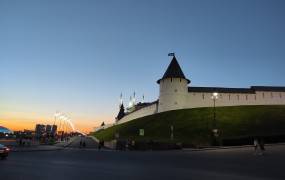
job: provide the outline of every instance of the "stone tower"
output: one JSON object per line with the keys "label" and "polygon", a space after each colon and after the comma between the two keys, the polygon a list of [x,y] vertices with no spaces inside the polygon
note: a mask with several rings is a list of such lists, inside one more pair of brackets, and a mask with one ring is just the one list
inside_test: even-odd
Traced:
{"label": "stone tower", "polygon": [[186,98],[188,93],[188,85],[191,81],[187,79],[186,78],[175,56],[173,56],[172,60],[162,78],[157,81],[160,87],[159,96],[158,112],[162,112],[176,109],[180,109],[184,108],[186,102]]}

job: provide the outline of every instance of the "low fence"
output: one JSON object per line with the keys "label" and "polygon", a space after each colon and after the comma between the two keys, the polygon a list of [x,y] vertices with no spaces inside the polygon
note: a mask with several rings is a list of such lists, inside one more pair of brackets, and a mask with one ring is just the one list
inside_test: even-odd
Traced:
{"label": "low fence", "polygon": [[252,145],[254,137],[258,137],[263,139],[264,143],[268,144],[279,143],[285,142],[285,134],[279,134],[275,135],[266,135],[260,136],[262,135],[251,136],[247,136],[235,138],[225,138],[221,140],[221,145],[226,146],[231,146],[248,145]]}
{"label": "low fence", "polygon": [[104,142],[104,146],[111,149],[116,150],[143,150],[141,151],[148,150],[167,150],[182,149],[182,145],[181,143],[177,143],[152,141],[136,141],[118,140],[114,140],[110,141]]}

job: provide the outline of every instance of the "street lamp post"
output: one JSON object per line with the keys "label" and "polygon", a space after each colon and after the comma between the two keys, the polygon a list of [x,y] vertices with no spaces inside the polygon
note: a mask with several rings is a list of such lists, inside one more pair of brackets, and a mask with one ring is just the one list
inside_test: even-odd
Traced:
{"label": "street lamp post", "polygon": [[214,136],[214,145],[216,145],[216,137],[218,137],[218,131],[216,123],[216,101],[218,98],[218,94],[219,93],[215,92],[213,93],[211,98],[213,99],[213,108],[214,112],[212,113],[214,113],[213,120],[213,127],[212,132]]}
{"label": "street lamp post", "polygon": [[213,124],[213,127],[216,128],[216,101],[218,98],[218,94],[219,93],[215,92],[213,93],[211,98],[213,99],[214,114]]}

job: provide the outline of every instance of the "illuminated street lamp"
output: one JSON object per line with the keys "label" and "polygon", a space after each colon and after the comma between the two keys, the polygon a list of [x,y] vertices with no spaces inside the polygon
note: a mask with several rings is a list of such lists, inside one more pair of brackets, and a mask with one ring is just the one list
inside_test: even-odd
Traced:
{"label": "illuminated street lamp", "polygon": [[53,125],[55,125],[56,121],[57,121],[61,114],[58,112],[57,111],[54,115],[54,121]]}
{"label": "illuminated street lamp", "polygon": [[214,144],[216,144],[216,137],[218,137],[218,130],[216,126],[216,101],[218,98],[218,93],[216,92],[214,92],[211,97],[211,98],[213,101],[213,106],[214,110],[213,114],[214,112],[213,123],[213,127],[212,131],[214,136]]}

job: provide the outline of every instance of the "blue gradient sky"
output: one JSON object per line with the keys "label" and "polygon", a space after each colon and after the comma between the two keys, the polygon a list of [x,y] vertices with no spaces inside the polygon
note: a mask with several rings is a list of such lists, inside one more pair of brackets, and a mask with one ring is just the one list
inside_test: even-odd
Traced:
{"label": "blue gradient sky", "polygon": [[170,61],[168,53],[174,51],[185,74],[191,81],[193,86],[208,86],[247,87],[253,85],[285,85],[284,73],[285,61],[285,1],[272,0],[170,0],[150,0],[138,1],[130,0],[70,1],[54,0],[44,1],[0,0],[0,121],[6,125],[14,121],[26,123],[51,120],[55,111],[60,110],[70,115],[78,127],[90,129],[103,121],[111,122],[117,113],[119,94],[123,92],[125,103],[134,90],[139,97],[144,93],[147,101],[157,100],[158,92],[158,86],[156,82],[163,74]]}

